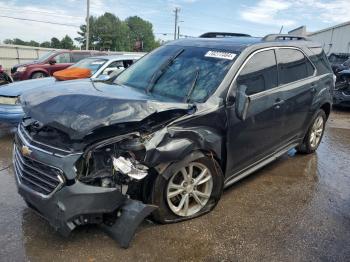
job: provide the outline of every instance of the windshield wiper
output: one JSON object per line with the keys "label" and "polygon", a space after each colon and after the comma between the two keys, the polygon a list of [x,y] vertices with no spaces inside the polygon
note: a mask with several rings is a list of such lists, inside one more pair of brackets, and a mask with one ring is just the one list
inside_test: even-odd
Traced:
{"label": "windshield wiper", "polygon": [[146,92],[149,93],[151,92],[155,85],[163,74],[164,74],[166,70],[173,62],[176,58],[184,52],[184,49],[181,49],[173,56],[166,60],[157,71],[153,74],[150,82],[148,86],[147,87]]}
{"label": "windshield wiper", "polygon": [[192,94],[196,86],[198,79],[200,71],[198,68],[195,72],[195,77],[192,83],[190,88],[187,93],[184,100],[185,102],[189,102],[190,98],[190,97]]}

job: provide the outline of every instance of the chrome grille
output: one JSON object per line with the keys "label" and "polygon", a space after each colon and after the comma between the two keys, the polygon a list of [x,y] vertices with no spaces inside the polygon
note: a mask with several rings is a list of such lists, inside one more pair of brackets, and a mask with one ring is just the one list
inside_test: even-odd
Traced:
{"label": "chrome grille", "polygon": [[14,166],[16,174],[20,183],[35,191],[44,196],[48,196],[61,187],[63,183],[63,172],[59,169],[49,166],[25,156],[22,155],[16,144],[14,147]]}

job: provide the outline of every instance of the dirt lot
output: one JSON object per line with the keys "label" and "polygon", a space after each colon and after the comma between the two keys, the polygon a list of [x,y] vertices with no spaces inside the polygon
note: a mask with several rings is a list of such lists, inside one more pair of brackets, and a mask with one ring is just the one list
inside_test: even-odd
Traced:
{"label": "dirt lot", "polygon": [[140,227],[129,249],[125,250],[119,248],[115,242],[95,227],[85,227],[77,229],[67,240],[61,237],[42,219],[28,209],[16,190],[12,167],[5,168],[11,164],[11,135],[2,134],[0,140],[0,225],[0,261],[153,261],[181,261],[185,260],[220,261],[226,260],[235,261],[350,261],[350,111],[333,111],[324,139],[317,153],[313,155],[299,155],[292,151],[273,163],[226,190],[219,204],[212,213],[194,220],[170,225],[158,225],[146,222]]}

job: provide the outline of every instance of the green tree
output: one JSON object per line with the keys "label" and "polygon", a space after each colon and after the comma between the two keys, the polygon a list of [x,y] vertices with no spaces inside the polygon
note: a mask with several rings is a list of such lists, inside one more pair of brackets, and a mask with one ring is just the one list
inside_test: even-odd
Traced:
{"label": "green tree", "polygon": [[51,39],[51,48],[61,48],[61,44],[59,39],[55,37],[54,37],[52,38]]}
{"label": "green tree", "polygon": [[26,45],[26,42],[20,39],[16,38],[13,39],[13,44],[16,45]]}
{"label": "green tree", "polygon": [[70,50],[75,48],[73,40],[67,35],[65,35],[60,42],[60,47],[64,49],[70,49]]}
{"label": "green tree", "polygon": [[6,39],[2,42],[5,44],[12,44],[15,42],[11,39]]}
{"label": "green tree", "polygon": [[[90,16],[89,21],[90,30],[89,39],[89,49],[96,49],[95,44],[97,40],[97,35],[95,27],[95,22],[96,18],[92,16]],[[85,24],[80,26],[80,31],[77,32],[80,36],[73,39],[80,43],[82,48],[85,48],[86,44],[86,26]]]}
{"label": "green tree", "polygon": [[26,45],[31,46],[38,47],[41,45],[39,43],[33,40],[32,40],[28,42],[26,42]]}
{"label": "green tree", "polygon": [[[98,17],[90,17],[90,29],[89,40],[90,44],[89,48],[92,49],[118,51],[130,51],[134,50],[141,51],[149,51],[160,45],[155,40],[153,32],[153,27],[151,23],[136,16],[134,17],[130,17],[124,21],[121,20],[113,14],[108,12]],[[86,47],[86,25],[81,25],[78,33],[80,36],[74,39],[80,43],[82,47]]]}
{"label": "green tree", "polygon": [[136,51],[150,51],[155,48],[157,47],[157,45],[153,32],[153,27],[151,23],[137,16],[133,16],[126,19],[126,24],[127,22],[130,32],[130,39],[132,46],[133,44],[134,49],[141,49]]}
{"label": "green tree", "polygon": [[40,46],[40,47],[49,48],[51,47],[51,43],[49,41],[45,41],[41,43]]}

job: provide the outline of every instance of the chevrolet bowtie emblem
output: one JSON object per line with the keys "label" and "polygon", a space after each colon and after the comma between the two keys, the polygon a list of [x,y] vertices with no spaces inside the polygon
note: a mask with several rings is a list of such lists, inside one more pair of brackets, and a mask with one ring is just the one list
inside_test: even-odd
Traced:
{"label": "chevrolet bowtie emblem", "polygon": [[22,155],[26,156],[30,156],[30,155],[32,152],[29,148],[28,146],[23,145],[21,149]]}

